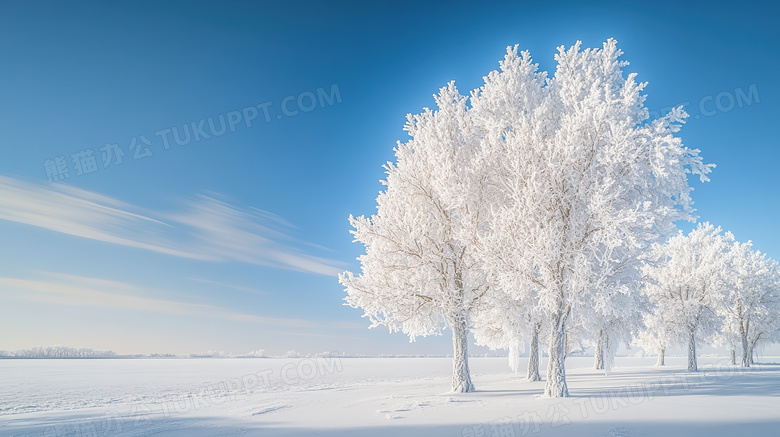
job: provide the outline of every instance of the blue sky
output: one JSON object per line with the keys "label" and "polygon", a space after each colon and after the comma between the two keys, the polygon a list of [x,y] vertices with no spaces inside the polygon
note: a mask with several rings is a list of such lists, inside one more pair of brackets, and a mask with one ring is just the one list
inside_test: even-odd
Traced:
{"label": "blue sky", "polygon": [[213,350],[241,353],[263,348],[271,353],[335,350],[353,353],[448,353],[449,338],[421,339],[411,345],[403,335],[368,329],[360,311],[342,305],[343,291],[334,273],[355,268],[363,246],[352,243],[346,216],[373,213],[384,161],[392,160],[395,140],[405,140],[404,117],[433,104],[432,94],[452,79],[464,93],[479,86],[484,75],[497,68],[508,44],[529,50],[542,69],[553,71],[555,48],[582,40],[588,48],[614,36],[640,80],[649,82],[647,106],[654,111],[684,103],[692,117],[680,133],[686,146],[700,148],[706,161],[718,164],[708,184],[693,182],[699,215],[780,259],[780,237],[777,230],[780,148],[776,127],[780,115],[778,8],[765,2],[707,3],[604,3],[599,6],[560,2],[387,2],[129,2],[115,3],[0,2],[0,308],[0,349],[12,350],[54,344],[137,353],[195,353]]}

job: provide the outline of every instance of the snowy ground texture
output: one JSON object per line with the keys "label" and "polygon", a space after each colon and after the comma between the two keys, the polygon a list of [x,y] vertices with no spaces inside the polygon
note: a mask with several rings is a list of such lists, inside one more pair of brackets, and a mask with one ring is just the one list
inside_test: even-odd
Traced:
{"label": "snowy ground texture", "polygon": [[684,372],[685,358],[668,357],[666,368],[653,367],[654,358],[618,358],[611,376],[592,370],[592,358],[567,358],[567,376],[572,397],[564,399],[540,398],[544,382],[529,383],[508,372],[506,358],[472,358],[470,362],[477,392],[465,394],[448,394],[451,360],[444,358],[167,359],[111,360],[0,360],[0,436],[389,436],[592,436],[596,437],[661,436],[780,436],[780,358],[765,358],[750,370],[727,365],[724,358],[700,358],[700,373]]}

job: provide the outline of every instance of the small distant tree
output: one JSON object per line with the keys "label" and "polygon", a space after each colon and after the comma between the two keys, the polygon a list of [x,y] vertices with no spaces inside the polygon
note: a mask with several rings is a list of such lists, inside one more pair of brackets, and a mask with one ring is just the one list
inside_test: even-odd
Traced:
{"label": "small distant tree", "polygon": [[643,322],[642,317],[646,310],[646,306],[642,295],[634,284],[623,284],[614,286],[602,294],[602,302],[595,302],[588,312],[589,316],[583,322],[593,339],[594,353],[594,369],[607,372],[611,371],[615,355],[621,342],[629,347],[633,339],[643,328]]}
{"label": "small distant tree", "polygon": [[452,392],[469,392],[474,390],[468,366],[468,335],[472,322],[471,317],[489,289],[487,281],[473,255],[474,241],[482,230],[486,208],[482,194],[486,180],[475,157],[478,144],[478,135],[467,109],[466,98],[459,94],[454,84],[450,83],[435,97],[438,111],[427,110],[416,116],[409,116],[405,129],[412,138],[395,149],[396,163],[387,163],[386,189],[377,196],[377,213],[369,217],[350,218],[355,240],[364,244],[366,253],[360,256],[361,272],[357,276],[349,271],[339,276],[340,281],[346,288],[348,305],[363,309],[373,326],[385,325],[392,331],[403,331],[413,342],[416,337],[440,334],[444,327],[451,329],[453,344]]}
{"label": "small distant tree", "polygon": [[509,365],[513,372],[518,373],[520,369],[519,353],[524,351],[527,343],[528,363],[526,371],[526,379],[532,382],[541,380],[539,368],[540,360],[539,337],[545,334],[541,330],[545,326],[544,315],[536,304],[536,295],[530,291],[526,293],[506,293],[495,289],[491,296],[491,301],[484,303],[474,317],[475,326],[474,333],[477,344],[492,349],[508,349]]}
{"label": "small distant tree", "polygon": [[741,347],[741,367],[750,367],[752,357],[751,332],[751,326],[758,322],[759,326],[752,326],[752,331],[755,338],[756,329],[763,330],[762,323],[776,314],[777,306],[773,304],[775,300],[775,295],[777,264],[765,255],[752,249],[752,242],[743,243],[735,242],[730,249],[728,263],[729,269],[725,279],[726,285],[724,296],[717,312],[724,318],[724,337],[731,339],[737,339]]}
{"label": "small distant tree", "polygon": [[651,303],[648,311],[643,314],[643,324],[644,328],[635,339],[635,343],[646,351],[651,351],[657,355],[656,366],[665,366],[665,355],[667,347],[673,344],[676,337],[674,330],[676,329],[673,323],[664,316],[663,312],[659,311],[657,306]]}
{"label": "small distant tree", "polygon": [[726,287],[726,276],[728,271],[729,249],[734,240],[730,232],[723,234],[721,228],[708,223],[701,223],[687,235],[679,234],[671,238],[664,244],[655,245],[649,255],[644,271],[647,282],[646,288],[649,298],[655,306],[654,316],[663,318],[664,328],[675,335],[674,339],[683,344],[687,343],[688,355],[688,371],[698,371],[696,351],[697,338],[710,338],[716,334],[721,321],[715,313]]}
{"label": "small distant tree", "polygon": [[775,343],[780,341],[780,278],[778,274],[777,264],[772,260],[772,267],[774,271],[771,279],[764,290],[759,299],[759,308],[753,315],[750,320],[750,325],[747,331],[747,364],[752,366],[755,355],[757,345]]}

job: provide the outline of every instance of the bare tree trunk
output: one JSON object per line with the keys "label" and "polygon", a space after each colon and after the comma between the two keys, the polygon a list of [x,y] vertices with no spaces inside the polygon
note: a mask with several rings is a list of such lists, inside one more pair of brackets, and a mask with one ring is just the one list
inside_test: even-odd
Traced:
{"label": "bare tree trunk", "polygon": [[533,328],[533,335],[530,344],[529,358],[527,376],[527,381],[540,381],[541,379],[539,371],[539,331],[541,327],[541,322]]}
{"label": "bare tree trunk", "polygon": [[475,390],[474,386],[471,380],[468,362],[468,327],[465,315],[459,315],[452,321],[451,326],[453,342],[453,363],[452,386],[451,391],[459,393],[471,392]]}
{"label": "bare tree trunk", "polygon": [[747,333],[743,328],[740,333],[740,337],[742,337],[742,367],[750,367],[751,364],[753,364],[753,357],[751,356],[753,352],[753,345],[748,346]]}
{"label": "bare tree trunk", "polygon": [[599,332],[598,338],[596,342],[595,348],[594,365],[595,370],[604,370],[604,333],[602,329]]}
{"label": "bare tree trunk", "polygon": [[687,370],[691,372],[698,372],[697,363],[696,351],[695,338],[695,329],[691,329],[689,333],[688,352],[688,366]]}
{"label": "bare tree trunk", "polygon": [[748,344],[748,340],[747,336],[748,334],[749,324],[747,327],[742,323],[740,323],[740,334],[741,340],[742,352],[741,367],[749,367],[752,363],[752,359],[749,359],[748,355],[749,349]]}
{"label": "bare tree trunk", "polygon": [[606,375],[611,372],[614,361],[614,355],[615,351],[612,350],[612,346],[609,341],[611,341],[609,335],[608,330],[605,330],[603,336],[603,348],[602,346],[603,354],[603,364]]}
{"label": "bare tree trunk", "polygon": [[729,364],[731,365],[735,365],[736,363],[736,352],[734,347],[731,347],[730,352],[730,359]]}
{"label": "bare tree trunk", "polygon": [[566,319],[568,315],[561,308],[551,319],[551,328],[547,377],[545,392],[545,397],[568,397],[569,394],[565,376],[565,363]]}
{"label": "bare tree trunk", "polygon": [[748,348],[748,352],[747,356],[749,365],[753,365],[754,363],[753,359],[754,355],[754,347],[756,343],[757,340],[754,340],[749,343]]}
{"label": "bare tree trunk", "polygon": [[665,366],[665,347],[660,347],[658,352],[658,356],[657,361],[655,365],[658,366]]}

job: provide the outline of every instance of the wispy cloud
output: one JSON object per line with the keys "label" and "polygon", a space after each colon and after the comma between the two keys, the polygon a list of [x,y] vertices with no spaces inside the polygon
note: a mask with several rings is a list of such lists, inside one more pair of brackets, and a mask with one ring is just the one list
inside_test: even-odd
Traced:
{"label": "wispy cloud", "polygon": [[258,294],[266,294],[264,291],[254,288],[237,285],[218,281],[210,280],[199,278],[193,278],[189,277],[187,278],[183,278],[188,280],[215,285],[221,288],[228,288],[240,291]]}
{"label": "wispy cloud", "polygon": [[56,186],[48,187],[29,183],[0,175],[0,219],[27,224],[66,234],[184,257],[197,258],[194,254],[154,242],[155,234],[164,231],[169,225],[146,216],[131,212],[131,205],[95,193],[66,186]]}
{"label": "wispy cloud", "polygon": [[[304,319],[268,317],[239,312],[219,306],[182,301],[156,298],[144,295],[150,291],[131,284],[103,279],[53,273],[46,275],[55,279],[47,280],[0,277],[0,295],[5,299],[32,301],[41,304],[67,305],[108,308],[136,311],[162,313],[172,315],[205,317],[290,328],[313,328],[322,327],[318,323]],[[155,295],[171,294],[156,290]]]}
{"label": "wispy cloud", "polygon": [[279,216],[260,209],[238,205],[226,197],[212,193],[181,200],[177,211],[152,212],[104,195],[59,184],[40,185],[0,175],[0,219],[22,223],[70,235],[181,257],[206,261],[233,261],[333,276],[344,269],[344,264],[330,259],[310,255],[298,248],[310,244],[295,239],[289,233],[293,226]]}
{"label": "wispy cloud", "polygon": [[229,260],[329,275],[334,275],[343,270],[339,264],[326,258],[311,256],[291,247],[296,241],[283,231],[291,225],[275,215],[263,210],[236,206],[221,195],[198,195],[194,200],[184,200],[185,210],[181,213],[168,214],[166,217],[171,221],[190,230],[195,240],[192,244],[203,252],[223,260]]}

